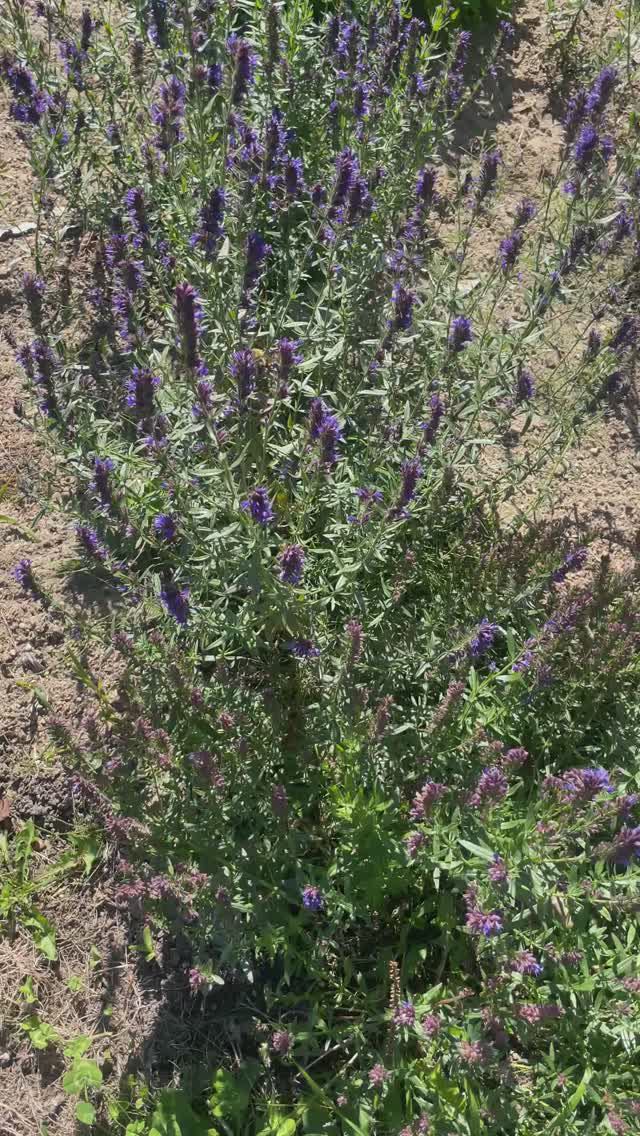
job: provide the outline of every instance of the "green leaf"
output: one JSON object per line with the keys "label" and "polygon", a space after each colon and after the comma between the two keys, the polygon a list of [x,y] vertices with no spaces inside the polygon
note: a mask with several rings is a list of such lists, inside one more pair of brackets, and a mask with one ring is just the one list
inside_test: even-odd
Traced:
{"label": "green leaf", "polygon": [[24,984],[19,988],[19,992],[23,998],[28,1004],[32,1004],[37,1001],[37,994],[34,986],[32,977],[28,976],[25,980]]}
{"label": "green leaf", "polygon": [[90,874],[97,859],[100,853],[100,845],[96,836],[92,835],[80,837],[74,842],[78,855],[83,860],[86,876]]}
{"label": "green leaf", "polygon": [[156,957],[154,946],[149,925],[145,924],[143,932],[143,943],[145,960],[148,962],[154,961]]}
{"label": "green leaf", "polygon": [[90,1036],[84,1035],[80,1035],[65,1046],[63,1052],[65,1056],[72,1058],[78,1058],[83,1057],[92,1044],[92,1040]]}
{"label": "green leaf", "polygon": [[333,347],[326,352],[324,356],[324,362],[330,362],[339,356],[342,352],[344,348],[344,337],[340,337]]}
{"label": "green leaf", "polygon": [[81,1123],[88,1124],[94,1124],[96,1117],[96,1113],[93,1106],[90,1102],[83,1100],[79,1100],[76,1106],[76,1117]]}
{"label": "green leaf", "polygon": [[63,1089],[71,1095],[78,1095],[87,1089],[98,1088],[102,1085],[103,1076],[100,1069],[94,1061],[81,1057],[75,1059],[71,1067],[63,1079]]}
{"label": "green leaf", "polygon": [[16,679],[15,684],[23,689],[25,689],[32,692],[36,700],[43,708],[48,709],[50,708],[49,698],[46,692],[42,687],[27,680]]}
{"label": "green leaf", "polygon": [[471,852],[475,855],[485,860],[491,860],[493,857],[493,852],[488,848],[463,839],[459,838],[458,843],[467,850]]}
{"label": "green leaf", "polygon": [[16,836],[14,848],[14,854],[15,860],[21,871],[21,879],[25,881],[27,874],[27,869],[36,835],[35,828],[33,820],[29,819]]}
{"label": "green leaf", "polygon": [[57,949],[55,939],[55,931],[51,923],[42,915],[35,913],[31,918],[25,919],[25,925],[33,930],[33,937],[36,945],[39,949],[49,961],[56,961],[58,957]]}
{"label": "green leaf", "polygon": [[162,1093],[152,1117],[150,1136],[175,1136],[208,1136],[209,1130],[208,1122],[203,1118],[197,1116],[185,1094],[175,1090],[168,1090]]}
{"label": "green leaf", "polygon": [[49,1024],[40,1020],[38,1014],[34,1014],[20,1024],[21,1028],[26,1032],[33,1047],[39,1050],[43,1050],[47,1049],[49,1045],[54,1044],[58,1039],[57,1031]]}
{"label": "green leaf", "polygon": [[48,960],[53,961],[57,960],[58,956],[54,935],[51,934],[47,934],[35,939],[36,944]]}
{"label": "green leaf", "polygon": [[585,1095],[587,1088],[592,1077],[592,1070],[589,1068],[585,1068],[582,1079],[574,1092],[565,1105],[552,1122],[549,1131],[556,1131],[560,1125],[561,1131],[565,1121],[575,1112]]}
{"label": "green leaf", "polygon": [[291,1118],[281,1118],[276,1116],[269,1118],[269,1123],[265,1128],[261,1129],[257,1136],[295,1136],[297,1128],[297,1123],[295,1119]]}
{"label": "green leaf", "polygon": [[212,1084],[213,1091],[208,1103],[212,1114],[215,1118],[228,1120],[236,1131],[242,1132],[241,1124],[248,1108],[252,1088],[260,1072],[260,1065],[256,1062],[248,1062],[235,1076],[223,1068],[219,1068],[216,1073]]}

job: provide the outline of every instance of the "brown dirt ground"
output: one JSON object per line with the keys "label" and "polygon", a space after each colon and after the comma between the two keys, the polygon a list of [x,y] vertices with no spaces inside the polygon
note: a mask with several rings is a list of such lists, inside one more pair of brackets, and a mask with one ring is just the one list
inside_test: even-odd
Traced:
{"label": "brown dirt ground", "polygon": [[[46,731],[47,707],[77,730],[88,707],[86,694],[69,672],[66,651],[74,645],[73,628],[80,620],[103,616],[105,597],[64,566],[77,555],[70,521],[60,511],[62,486],[53,458],[15,409],[24,391],[13,345],[31,337],[22,307],[20,283],[23,271],[33,268],[33,239],[30,235],[0,242],[0,754],[0,799],[10,799],[15,829],[32,817],[43,842],[35,872],[55,861],[65,845],[58,833],[71,829],[75,819],[69,778],[54,758]],[[37,951],[29,934],[18,926],[12,940],[0,938],[0,1136],[36,1136],[46,1124],[49,1136],[65,1136],[76,1131],[75,1102],[61,1089],[65,1063],[59,1047],[36,1054],[19,1030],[19,1021],[35,1008],[66,1042],[83,1033],[93,1039],[89,1055],[105,1063],[105,1085],[117,1086],[122,1074],[143,1061],[143,1040],[153,1033],[161,998],[157,975],[140,973],[137,958],[129,953],[130,932],[116,911],[110,874],[100,870],[87,881],[78,872],[37,898],[38,908],[56,927],[59,962],[51,965]],[[32,221],[31,178],[27,150],[8,116],[8,99],[0,95],[0,229]],[[35,576],[53,603],[49,608],[22,592],[9,573],[22,556],[32,559]],[[22,1004],[17,990],[30,974],[39,995],[34,1008]],[[72,994],[66,982],[72,977],[81,981],[81,990]],[[91,662],[104,664],[109,678],[109,659],[98,656]]]}
{"label": "brown dirt ground", "polygon": [[[456,141],[465,144],[465,139],[481,137],[484,132],[502,152],[504,187],[491,214],[490,225],[480,229],[469,250],[469,262],[480,270],[493,266],[498,240],[510,229],[510,216],[516,203],[524,197],[542,200],[544,173],[556,166],[562,149],[562,62],[557,48],[552,52],[552,28],[547,10],[533,0],[525,0],[516,13],[517,38],[509,69],[500,79],[493,100],[478,99],[462,117]],[[591,564],[606,556],[614,570],[627,571],[637,568],[640,549],[640,432],[637,419],[638,393],[637,380],[622,404],[595,419],[582,438],[554,468],[555,458],[541,477],[549,481],[549,496],[533,509],[533,493],[525,491],[517,500],[517,507],[528,512],[532,520],[547,519],[568,524],[577,539],[593,535]],[[576,28],[579,37],[571,52],[575,60],[589,60],[592,74],[594,50],[605,61],[609,43],[620,32],[612,2],[587,4]],[[563,312],[550,322],[546,351],[536,354],[536,379],[544,381],[544,370],[553,371],[578,329],[588,323],[589,308],[576,305],[568,322]],[[517,302],[508,293],[495,312],[495,319],[510,318]],[[558,4],[556,31],[570,24],[571,13],[569,4]],[[614,304],[609,304],[601,329],[621,314]],[[618,107],[618,123],[623,122],[623,108]]]}
{"label": "brown dirt ground", "polygon": [[[69,521],[60,513],[60,475],[41,441],[15,413],[14,403],[22,398],[22,379],[8,337],[27,338],[28,330],[19,299],[21,274],[34,262],[31,236],[0,242],[0,510],[18,523],[0,522],[0,797],[11,797],[15,821],[33,817],[44,835],[38,858],[44,866],[60,855],[62,831],[74,821],[67,777],[51,757],[45,726],[46,713],[33,687],[44,693],[53,710],[76,728],[87,709],[85,696],[67,670],[66,655],[75,621],[102,609],[99,598],[63,568],[75,552]],[[157,974],[141,971],[129,949],[130,933],[116,913],[108,870],[101,869],[88,881],[79,876],[45,893],[39,906],[57,928],[60,962],[52,965],[40,957],[27,933],[18,929],[14,941],[0,940],[0,1136],[35,1136],[46,1123],[50,1136],[66,1136],[76,1130],[72,1105],[61,1088],[62,1064],[49,1056],[36,1058],[16,1025],[25,1012],[18,1002],[18,987],[32,974],[43,1018],[56,1027],[65,1041],[83,1032],[94,1039],[90,1054],[106,1061],[106,1083],[116,1084],[135,1054],[143,1065],[154,1057],[145,1051],[144,1039],[158,1034],[163,986]],[[518,39],[509,73],[500,79],[498,104],[484,105],[479,100],[462,125],[468,136],[486,128],[501,148],[509,187],[478,250],[478,258],[495,256],[496,235],[514,203],[525,195],[539,199],[541,172],[555,162],[561,145],[561,125],[548,97],[549,25],[544,6],[527,0],[517,15]],[[611,556],[614,567],[629,568],[637,552],[640,529],[640,440],[631,404],[617,414],[598,420],[578,448],[571,450],[555,476],[554,501],[545,507],[552,518],[573,517],[578,528],[598,531],[597,551]],[[0,229],[33,219],[28,153],[7,113],[7,99],[0,96]],[[8,572],[23,555],[32,559],[36,576],[66,614],[64,618],[22,594]],[[581,26],[584,46],[592,50],[595,29],[607,35],[615,30],[611,6],[591,5],[585,10]],[[81,980],[79,992],[72,994],[66,984],[70,976]],[[179,1031],[179,1017],[164,1032]],[[98,947],[99,959],[92,958],[91,947]]]}

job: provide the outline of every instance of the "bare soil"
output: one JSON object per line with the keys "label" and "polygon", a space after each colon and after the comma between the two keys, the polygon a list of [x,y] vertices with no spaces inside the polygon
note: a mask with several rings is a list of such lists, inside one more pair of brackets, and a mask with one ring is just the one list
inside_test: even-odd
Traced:
{"label": "bare soil", "polygon": [[[490,223],[480,228],[471,244],[469,258],[479,273],[494,266],[498,241],[509,231],[514,207],[524,196],[540,203],[546,173],[558,165],[563,143],[562,117],[568,79],[556,33],[572,24],[568,5],[557,5],[558,15],[566,17],[553,30],[547,10],[532,0],[527,0],[516,12],[517,37],[510,64],[489,99],[478,98],[462,115],[455,143],[464,146],[467,139],[485,138],[502,151],[504,188],[491,212]],[[639,393],[636,379],[623,399],[594,420],[585,434],[560,462],[554,457],[539,479],[549,481],[549,494],[539,506],[533,507],[533,494],[525,492],[515,505],[528,512],[532,520],[564,521],[577,538],[592,538],[592,566],[598,557],[606,557],[614,570],[628,572],[637,567],[640,548],[640,456]],[[620,33],[614,5],[608,2],[588,4],[576,26],[579,38],[570,51],[576,67],[586,61],[592,75],[595,51],[605,61],[609,42]],[[550,320],[546,351],[536,355],[538,384],[551,372],[592,315],[587,303],[574,309],[569,322],[562,312]],[[625,310],[633,311],[636,304],[622,310],[616,297],[604,305],[602,329],[617,322]],[[495,314],[496,321],[513,315],[518,301],[507,295]],[[627,108],[618,106],[618,122],[623,122]],[[513,292],[522,293],[516,281]]]}
{"label": "bare soil", "polygon": [[[64,486],[54,460],[20,411],[24,380],[15,360],[15,344],[32,338],[21,300],[21,274],[34,268],[32,233],[0,241],[0,799],[10,803],[9,826],[17,829],[30,818],[37,825],[41,846],[32,871],[36,875],[58,860],[65,846],[62,837],[78,819],[69,776],[56,759],[47,730],[47,719],[53,713],[77,732],[88,709],[86,694],[70,673],[68,651],[75,648],[74,629],[83,620],[103,618],[108,599],[87,577],[67,567],[77,556],[72,525],[61,509]],[[100,869],[84,880],[80,872],[72,873],[37,897],[37,907],[56,928],[59,962],[49,963],[36,948],[31,935],[18,924],[12,939],[0,938],[0,1136],[35,1136],[46,1125],[49,1136],[66,1136],[77,1131],[74,1100],[61,1089],[65,1066],[60,1047],[81,1034],[93,1039],[88,1055],[101,1061],[107,1086],[115,1092],[122,1076],[144,1064],[144,1040],[152,1036],[162,999],[160,977],[130,953],[131,933],[115,907],[113,873]],[[14,228],[34,220],[28,151],[8,114],[8,98],[0,94],[0,229]],[[62,1043],[41,1053],[33,1050],[18,1023],[33,1011],[57,1030]],[[36,579],[50,602],[44,603],[23,591],[9,573],[23,556],[31,559]],[[93,658],[105,682],[116,681],[118,671],[106,652]],[[20,999],[19,988],[31,975],[38,1001],[29,1007]]]}

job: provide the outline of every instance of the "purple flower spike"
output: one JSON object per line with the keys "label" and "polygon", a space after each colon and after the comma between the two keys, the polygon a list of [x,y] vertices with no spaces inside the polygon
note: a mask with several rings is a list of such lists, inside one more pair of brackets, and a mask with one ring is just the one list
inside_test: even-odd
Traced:
{"label": "purple flower spike", "polygon": [[258,487],[252,491],[248,498],[242,502],[242,508],[249,512],[253,520],[258,524],[265,526],[274,520],[274,514],[269,496],[268,489],[263,487]]}
{"label": "purple flower spike", "polygon": [[86,52],[90,45],[92,36],[94,32],[99,26],[99,21],[93,19],[91,12],[88,8],[84,8],[81,17],[81,39],[80,46],[81,50]]}
{"label": "purple flower spike", "polygon": [[434,1014],[428,1014],[421,1020],[421,1028],[427,1037],[435,1037],[440,1032],[442,1024],[441,1018]]}
{"label": "purple flower spike", "polygon": [[562,583],[571,572],[580,570],[585,566],[588,556],[588,550],[582,546],[573,550],[566,555],[562,564],[559,568],[555,569],[551,576],[552,582],[556,584]]}
{"label": "purple flower spike", "polygon": [[175,305],[178,324],[180,330],[185,363],[188,368],[194,370],[201,364],[198,353],[200,327],[202,320],[202,312],[199,295],[194,287],[186,282],[177,286],[175,290]]}
{"label": "purple flower spike", "polygon": [[285,192],[290,199],[298,199],[304,188],[304,171],[302,159],[300,158],[287,157],[284,163],[284,169],[283,173]]}
{"label": "purple flower spike", "polygon": [[610,844],[604,850],[605,858],[610,862],[622,865],[628,865],[633,857],[640,857],[640,826],[635,827],[623,826]]}
{"label": "purple flower spike", "polygon": [[534,377],[531,371],[526,368],[521,367],[518,372],[516,388],[516,402],[519,403],[531,401],[535,396],[536,390]]}
{"label": "purple flower spike", "polygon": [[180,589],[175,582],[167,582],[161,591],[160,596],[162,602],[167,611],[180,626],[185,626],[189,618],[189,603],[190,589],[187,587]]}
{"label": "purple flower spike", "polygon": [[433,202],[435,194],[435,185],[437,177],[437,171],[431,167],[426,167],[419,171],[415,189],[415,194],[420,207],[426,208]]}
{"label": "purple flower spike", "polygon": [[371,1087],[380,1088],[389,1080],[391,1075],[390,1072],[379,1063],[374,1065],[369,1072],[368,1079]]}
{"label": "purple flower spike", "polygon": [[132,296],[141,291],[144,285],[144,266],[142,261],[126,258],[121,261],[118,270],[118,276],[121,281],[124,292]]}
{"label": "purple flower spike", "polygon": [[410,1027],[414,1025],[415,1021],[415,1009],[413,1004],[409,1001],[401,1001],[398,1005],[394,1013],[393,1021],[395,1026],[401,1026]]}
{"label": "purple flower spike", "polygon": [[127,383],[126,392],[127,390],[126,401],[128,407],[136,411],[141,415],[148,416],[153,413],[155,393],[160,385],[160,378],[154,375],[150,370],[135,366],[133,370],[132,378]]}
{"label": "purple flower spike", "polygon": [[218,62],[212,64],[208,67],[206,76],[208,85],[212,92],[217,92],[220,88],[222,83],[223,73],[223,66]]}
{"label": "purple flower spike", "polygon": [[353,111],[356,118],[362,120],[368,116],[370,112],[369,93],[369,89],[365,84],[359,83],[354,87],[353,106]]}
{"label": "purple flower spike", "polygon": [[115,467],[112,459],[108,458],[94,458],[93,464],[94,478],[91,487],[99,496],[102,504],[107,505],[111,503],[112,499],[112,490],[109,480],[109,476]]}
{"label": "purple flower spike", "polygon": [[353,665],[358,662],[362,655],[363,643],[363,631],[362,624],[356,620],[349,620],[345,627],[348,636],[349,652],[349,663]]}
{"label": "purple flower spike", "polygon": [[244,280],[244,290],[247,294],[255,287],[263,270],[264,262],[272,251],[271,247],[258,232],[254,231],[249,233],[247,240],[246,255],[246,264]]}
{"label": "purple flower spike", "polygon": [[255,387],[257,370],[255,357],[252,350],[247,348],[241,348],[233,353],[229,370],[236,383],[238,398],[241,405],[246,402]]}
{"label": "purple flower spike", "polygon": [[437,392],[432,395],[430,402],[431,413],[430,418],[427,422],[421,424],[421,428],[424,433],[425,442],[429,444],[433,444],[442,418],[444,414],[444,406],[438,393]]}
{"label": "purple flower spike", "polygon": [[285,648],[295,657],[299,659],[310,659],[319,657],[320,653],[320,649],[309,639],[303,639],[301,638],[289,641],[285,644]]}
{"label": "purple flower spike", "polygon": [[447,791],[446,785],[433,781],[428,781],[416,795],[415,795],[410,812],[410,816],[412,820],[424,821],[431,813],[435,805],[444,795]]}
{"label": "purple flower spike", "polygon": [[15,63],[8,67],[6,74],[9,85],[15,97],[32,98],[37,94],[37,82],[33,74],[22,63]]}
{"label": "purple flower spike", "polygon": [[293,1042],[293,1036],[287,1031],[280,1030],[273,1033],[271,1039],[271,1049],[280,1056],[284,1056],[289,1053]]}
{"label": "purple flower spike", "polygon": [[286,159],[287,132],[282,111],[278,108],[274,108],[266,124],[264,136],[264,165],[266,170],[271,172]]}
{"label": "purple flower spike", "polygon": [[613,223],[613,244],[619,243],[627,237],[632,236],[635,230],[635,223],[633,215],[623,205],[617,215]]}
{"label": "purple flower spike", "polygon": [[[337,417],[333,414],[323,405],[322,420],[319,422],[316,435],[320,450],[320,463],[326,467],[330,467],[336,463],[340,457],[338,446],[344,440],[341,426]],[[322,400],[313,400],[318,403]]]}
{"label": "purple flower spike", "polygon": [[36,586],[32,568],[32,561],[27,558],[22,558],[11,571],[11,574],[18,584],[26,591],[36,591]]}
{"label": "purple flower spike", "polygon": [[499,631],[498,625],[489,622],[488,618],[484,617],[478,626],[475,634],[470,641],[468,651],[471,658],[476,659],[480,659],[493,645],[495,638]]}
{"label": "purple flower spike", "polygon": [[277,346],[279,357],[279,377],[282,390],[286,388],[291,372],[294,368],[302,362],[303,357],[298,349],[302,341],[283,338],[278,341]]}
{"label": "purple flower spike", "polygon": [[564,122],[567,140],[571,141],[584,121],[587,113],[586,108],[587,92],[581,88],[567,105],[567,109]]}
{"label": "purple flower spike", "polygon": [[194,246],[199,246],[206,252],[207,256],[213,256],[217,249],[220,242],[224,236],[224,217],[226,202],[225,190],[220,187],[212,190],[207,202],[200,211],[199,226],[196,232],[190,237],[190,243]]}
{"label": "purple flower spike", "polygon": [[300,584],[304,572],[305,556],[303,548],[300,545],[294,544],[286,547],[280,555],[280,563],[281,567],[280,580],[284,583],[292,586],[296,586]]}
{"label": "purple flower spike", "polygon": [[402,483],[398,500],[397,507],[400,510],[404,509],[415,497],[417,487],[417,483],[423,472],[422,466],[418,458],[415,458],[404,461],[401,467],[402,477]]}
{"label": "purple flower spike", "polygon": [[309,411],[309,418],[310,436],[312,440],[317,440],[323,425],[330,413],[328,406],[322,398],[314,398],[310,404]]}
{"label": "purple flower spike", "polygon": [[126,257],[128,253],[129,249],[127,237],[122,234],[115,233],[107,240],[105,248],[105,258],[108,266],[113,269],[117,268]]}
{"label": "purple flower spike", "polygon": [[388,325],[391,333],[403,330],[407,330],[411,327],[413,320],[413,307],[416,301],[416,295],[398,283],[394,285],[392,296],[394,308],[392,317],[388,321]]}
{"label": "purple flower spike", "polygon": [[327,203],[327,191],[320,183],[316,183],[311,190],[311,200],[315,208],[320,208]]}
{"label": "purple flower spike", "polygon": [[193,417],[198,420],[202,418],[206,418],[210,416],[213,410],[213,389],[211,383],[205,379],[197,381],[196,388],[196,392],[197,402],[193,405],[192,410]]}
{"label": "purple flower spike", "polygon": [[156,534],[163,540],[167,542],[173,541],[176,535],[177,529],[175,519],[171,514],[160,514],[154,518],[153,524]]}
{"label": "purple flower spike", "polygon": [[23,275],[22,282],[25,299],[30,310],[39,315],[46,287],[43,279],[27,271]]}
{"label": "purple flower spike", "polygon": [[107,551],[98,536],[95,530],[85,525],[78,525],[76,528],[76,534],[85,552],[91,557],[104,562],[107,558]]}
{"label": "purple flower spike", "polygon": [[125,194],[124,203],[134,235],[134,244],[138,245],[141,244],[149,229],[146,212],[146,207],[144,193],[142,187],[135,187],[128,190]]}
{"label": "purple flower spike", "polygon": [[471,33],[467,31],[461,31],[458,36],[449,70],[445,94],[445,101],[449,107],[454,107],[459,103],[463,88],[463,75],[472,39]]}
{"label": "purple flower spike", "polygon": [[505,884],[509,881],[509,878],[507,866],[501,856],[496,852],[493,857],[492,861],[487,870],[488,877],[492,883],[498,886]]}
{"label": "purple flower spike", "polygon": [[336,160],[336,178],[331,203],[330,216],[335,218],[339,209],[343,207],[359,172],[359,165],[358,160],[353,151],[347,148],[343,150]]}
{"label": "purple flower spike", "polygon": [[591,164],[598,152],[605,161],[610,157],[613,150],[613,144],[609,138],[601,138],[596,128],[589,123],[581,130],[574,147],[574,161],[578,170],[585,172]]}
{"label": "purple flower spike", "polygon": [[237,106],[247,94],[249,87],[254,82],[254,72],[257,64],[258,58],[251,46],[247,41],[232,34],[227,41],[227,46],[235,62],[231,96],[232,105]]}
{"label": "purple flower spike", "polygon": [[518,768],[524,765],[529,760],[529,754],[527,750],[522,747],[518,747],[507,750],[502,759],[502,764],[507,767]]}
{"label": "purple flower spike", "polygon": [[265,63],[265,69],[268,75],[271,76],[276,66],[281,60],[280,31],[280,23],[278,7],[273,0],[267,6],[266,18],[267,38],[267,57]]}
{"label": "purple flower spike", "polygon": [[311,885],[306,885],[302,892],[302,903],[306,909],[315,913],[323,911],[325,907],[325,900],[319,888]]}
{"label": "purple flower spike", "polygon": [[502,161],[501,151],[495,150],[487,153],[483,156],[476,185],[475,203],[477,207],[494,188],[497,180],[498,168]]}
{"label": "purple flower spike", "polygon": [[166,82],[160,88],[158,100],[151,106],[151,119],[159,129],[155,141],[158,150],[166,155],[172,147],[183,139],[182,121],[184,117],[186,89],[184,84],[175,76],[170,76]]}
{"label": "purple flower spike", "polygon": [[514,217],[514,228],[522,228],[536,216],[537,208],[534,202],[531,199],[525,198],[517,205]]}
{"label": "purple flower spike", "polygon": [[482,935],[488,938],[501,934],[504,928],[502,916],[499,912],[495,911],[487,913],[475,909],[468,912],[466,919],[466,927],[473,935]]}
{"label": "purple flower spike", "polygon": [[487,805],[495,805],[505,797],[508,791],[508,781],[503,771],[497,766],[492,766],[485,769],[479,778],[476,788],[471,797],[469,802],[472,806],[481,807]]}
{"label": "purple flower spike", "polygon": [[561,779],[563,786],[562,792],[564,799],[571,803],[590,801],[601,793],[614,793],[615,789],[610,780],[608,772],[602,767],[573,769],[566,772]]}
{"label": "purple flower spike", "polygon": [[426,843],[426,837],[424,833],[420,832],[413,832],[408,834],[405,840],[405,845],[408,857],[412,860],[416,858],[420,850]]}
{"label": "purple flower spike", "polygon": [[555,1004],[524,1004],[518,1010],[518,1017],[529,1024],[534,1025],[550,1020],[558,1019],[564,1015],[564,1008]]}
{"label": "purple flower spike", "polygon": [[499,243],[501,269],[505,273],[509,272],[516,264],[524,243],[524,232],[520,229],[516,229]]}
{"label": "purple flower spike", "polygon": [[587,96],[585,104],[586,113],[593,116],[602,114],[618,81],[618,72],[614,66],[605,66],[599,74]]}
{"label": "purple flower spike", "polygon": [[473,339],[473,333],[471,320],[467,317],[462,315],[454,318],[451,325],[448,341],[449,350],[453,352],[457,353],[465,349]]}

